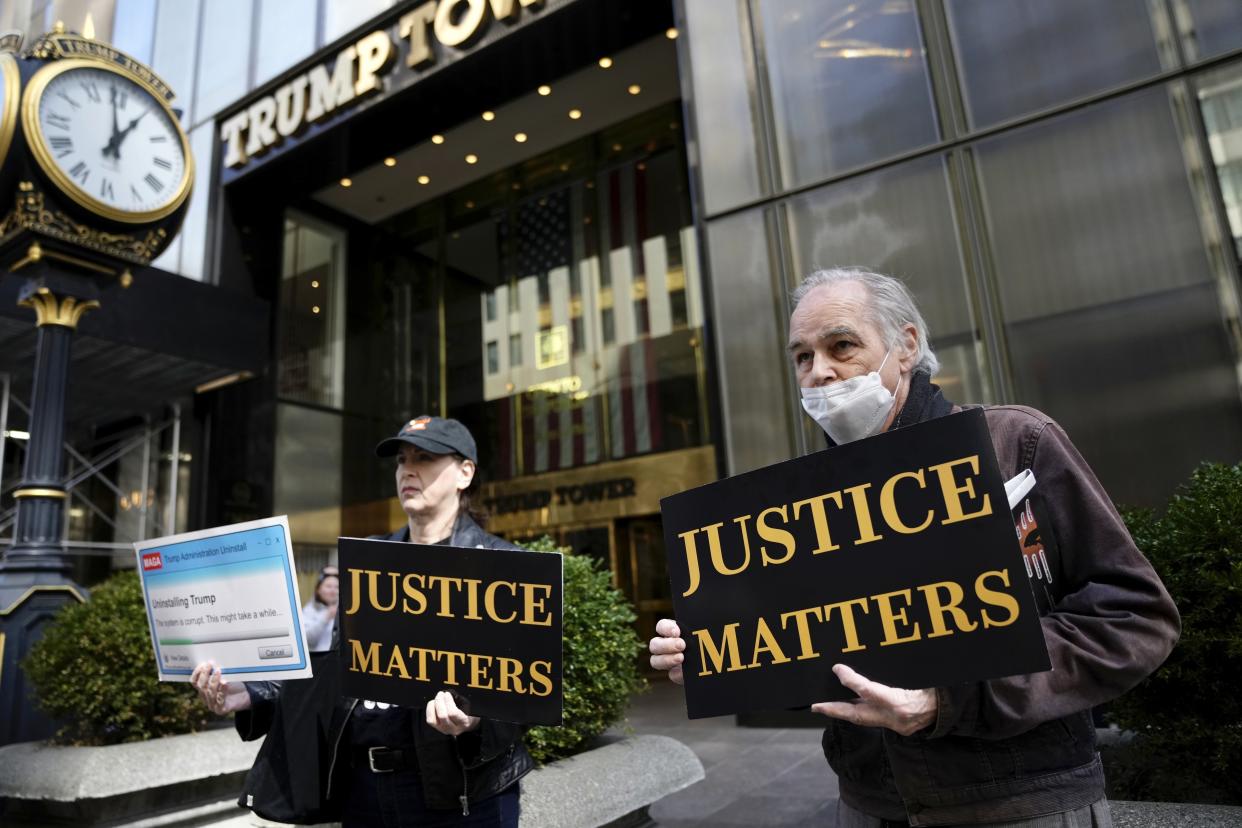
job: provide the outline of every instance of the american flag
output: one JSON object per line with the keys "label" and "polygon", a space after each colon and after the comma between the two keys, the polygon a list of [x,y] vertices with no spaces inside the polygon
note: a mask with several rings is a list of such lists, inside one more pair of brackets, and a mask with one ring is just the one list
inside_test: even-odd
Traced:
{"label": "american flag", "polygon": [[544,274],[558,267],[568,266],[571,256],[572,232],[569,223],[569,190],[563,189],[529,200],[518,207],[516,221],[517,244],[516,265],[518,278]]}

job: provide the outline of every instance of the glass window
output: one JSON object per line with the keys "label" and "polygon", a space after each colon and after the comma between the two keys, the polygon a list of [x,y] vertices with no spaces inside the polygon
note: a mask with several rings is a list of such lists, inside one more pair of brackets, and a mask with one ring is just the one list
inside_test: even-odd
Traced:
{"label": "glass window", "polygon": [[522,340],[521,333],[515,333],[510,335],[509,340],[509,362],[510,366],[519,366],[523,364],[522,353]]}
{"label": "glass window", "polygon": [[156,0],[116,0],[111,44],[140,62],[150,65],[152,58],[153,43],[156,18]]}
{"label": "glass window", "polygon": [[784,187],[796,187],[937,141],[938,135],[921,32],[913,3],[893,0],[761,0],[762,25]]}
{"label": "glass window", "polygon": [[282,398],[328,407],[340,408],[344,402],[344,322],[344,285],[345,237],[343,231],[305,217],[290,214],[286,219],[279,304],[278,334],[279,338],[277,394]]}
{"label": "glass window", "polygon": [[254,82],[257,87],[299,61],[311,55],[316,49],[315,37],[316,17],[315,5],[307,3],[303,0],[256,0],[259,4],[259,14],[255,63]]}
{"label": "glass window", "polygon": [[179,268],[175,271],[186,277],[201,281],[207,276],[205,257],[207,245],[208,223],[208,207],[211,190],[210,184],[213,168],[213,155],[216,145],[214,123],[209,121],[195,129],[189,136],[195,163],[195,181],[188,208],[179,235],[182,241]]}
{"label": "glass window", "polygon": [[[290,532],[299,548],[304,544],[333,545],[342,533],[342,501],[344,490],[342,477],[339,473],[344,461],[344,422],[340,414],[288,403],[277,403],[276,408],[275,468],[280,472],[273,475],[273,509],[289,516]],[[295,554],[301,560],[304,550],[295,547]],[[391,487],[393,477],[389,474],[386,481]],[[380,478],[372,465],[373,477]]]}
{"label": "glass window", "polygon": [[728,320],[728,333],[717,338],[722,422],[730,476],[788,459],[795,454],[796,443],[793,428],[801,415],[791,371],[783,355],[788,314],[784,287],[773,273],[762,209],[755,209],[710,222],[706,231],[712,278],[712,316],[718,320]]}
{"label": "glass window", "polygon": [[1223,70],[1206,76],[1198,82],[1198,97],[1217,178],[1234,242],[1235,253],[1242,261],[1242,67],[1231,66]]}
{"label": "glass window", "polygon": [[[1164,502],[1170,492],[1158,487],[1183,479],[1200,460],[1235,461],[1242,451],[1242,419],[1236,374],[1182,152],[1183,140],[1173,121],[1168,90],[1158,86],[978,143],[976,150],[1017,401],[1039,407],[1060,420],[1117,502],[1151,506]],[[1141,451],[1159,433],[1160,452]]]}
{"label": "glass window", "polygon": [[1089,2],[1064,2],[1060,0],[948,0],[946,8],[970,126],[978,128],[1060,104],[1158,73],[1161,68],[1146,0],[1093,0]]}
{"label": "glass window", "polygon": [[[1242,48],[1242,5],[1235,0],[1175,0],[1175,7],[1189,8],[1189,18],[1193,22],[1190,30],[1184,33],[1183,39],[1189,60],[1199,60]],[[1179,13],[1179,22],[1184,22],[1187,16]]]}
{"label": "glass window", "polygon": [[197,55],[200,0],[186,0],[186,2],[165,2],[159,4],[155,20],[155,32],[151,67],[170,87],[177,96],[173,103],[174,108],[182,110],[182,124],[188,129],[194,118],[194,84]]}
{"label": "glass window", "polygon": [[489,322],[495,321],[496,317],[496,301],[495,290],[490,290],[485,295],[485,319]]}
{"label": "glass window", "polygon": [[738,16],[741,3],[714,0],[685,0],[684,7],[686,22],[686,48],[690,57],[693,111],[699,168],[706,211],[709,215],[755,199],[761,196],[752,97],[747,72],[751,47],[748,39],[744,38]]}
{"label": "glass window", "polygon": [[489,341],[487,344],[487,371],[490,375],[498,373],[500,369],[499,364],[499,356],[498,343],[495,341]]}
{"label": "glass window", "polygon": [[382,13],[392,5],[393,0],[349,0],[349,2],[334,2],[330,0],[323,4],[325,43],[335,40],[370,19]]}
{"label": "glass window", "polygon": [[610,345],[614,343],[616,339],[615,322],[615,316],[612,308],[608,307],[601,310],[601,336],[603,344]]}
{"label": "glass window", "polygon": [[[940,156],[930,156],[812,191],[789,202],[789,222],[796,282],[817,268],[858,265],[901,278],[910,289],[928,323],[931,345],[943,364],[936,380],[948,398],[958,402],[989,402],[991,396],[978,361],[979,343],[958,242],[959,234],[950,197],[945,160]],[[808,447],[816,451],[823,445],[808,418]]]}
{"label": "glass window", "polygon": [[198,64],[194,119],[198,122],[215,115],[218,111],[242,97],[248,90],[248,74],[250,59],[253,0],[213,0],[204,6],[201,27],[201,49]]}
{"label": "glass window", "polygon": [[587,344],[585,334],[584,322],[582,316],[576,316],[571,318],[571,346],[574,354],[578,354],[583,352],[586,348]]}

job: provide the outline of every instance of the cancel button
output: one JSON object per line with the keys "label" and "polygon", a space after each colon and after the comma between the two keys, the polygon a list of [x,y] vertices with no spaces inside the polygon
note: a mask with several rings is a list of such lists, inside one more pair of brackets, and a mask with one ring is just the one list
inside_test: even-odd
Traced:
{"label": "cancel button", "polygon": [[259,659],[264,660],[292,657],[292,645],[269,645],[258,647]]}

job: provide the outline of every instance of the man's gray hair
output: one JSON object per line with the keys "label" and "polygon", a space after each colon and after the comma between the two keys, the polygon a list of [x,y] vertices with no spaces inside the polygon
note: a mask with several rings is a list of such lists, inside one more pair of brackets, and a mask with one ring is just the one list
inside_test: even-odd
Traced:
{"label": "man's gray hair", "polygon": [[865,287],[870,297],[868,318],[881,332],[890,346],[897,342],[904,326],[911,323],[916,328],[918,339],[918,351],[914,370],[922,370],[933,377],[939,369],[939,362],[930,345],[927,325],[907,287],[898,279],[859,267],[841,267],[815,271],[806,277],[793,292],[792,298],[795,309],[805,296],[818,287],[855,281]]}

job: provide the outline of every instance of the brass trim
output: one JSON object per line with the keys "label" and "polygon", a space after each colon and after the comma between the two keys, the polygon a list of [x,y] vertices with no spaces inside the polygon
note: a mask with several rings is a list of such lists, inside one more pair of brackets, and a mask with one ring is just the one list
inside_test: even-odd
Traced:
{"label": "brass trim", "polygon": [[43,497],[63,500],[67,498],[67,493],[63,490],[48,488],[36,488],[32,487],[28,488],[19,489],[13,492],[13,499],[19,499],[29,497]]}
{"label": "brass trim", "polygon": [[8,607],[0,610],[0,616],[9,615],[34,594],[40,592],[68,592],[72,595],[81,603],[86,603],[86,598],[75,585],[40,585],[29,588]]}
{"label": "brass trim", "polygon": [[3,678],[4,655],[6,639],[6,634],[0,631],[0,686],[2,686]]}
{"label": "brass trim", "polygon": [[49,209],[45,204],[45,195],[30,181],[19,181],[15,207],[0,222],[0,243],[23,229],[64,241],[136,264],[146,264],[161,252],[169,238],[165,228],[137,228],[138,233],[146,233],[143,238],[123,233],[113,233],[90,226],[70,217],[60,210]]}
{"label": "brass trim", "polygon": [[13,138],[19,114],[20,91],[20,76],[16,59],[12,54],[0,53],[0,83],[3,89],[3,106],[0,110],[0,166],[4,163]]}
{"label": "brass trim", "polygon": [[10,268],[10,272],[14,272],[30,264],[36,263],[46,257],[82,267],[106,275],[114,275],[115,271],[111,268],[91,261],[52,250],[45,250],[37,241],[30,245],[26,256],[14,263]]}
{"label": "brass trim", "polygon": [[[125,224],[140,224],[158,221],[174,213],[188,199],[194,178],[194,161],[188,139],[178,119],[158,89],[141,77],[114,64],[77,58],[57,61],[40,68],[27,84],[22,101],[22,124],[30,150],[42,171],[55,183],[57,187],[79,205],[102,217]],[[178,184],[175,197],[163,207],[143,212],[127,212],[119,210],[95,198],[80,188],[59,166],[48,149],[38,116],[38,109],[43,93],[50,82],[61,74],[76,69],[94,69],[109,72],[137,84],[157,102],[173,125],[180,140],[185,162],[182,179]]]}
{"label": "brass trim", "polygon": [[30,307],[35,311],[37,318],[36,326],[58,325],[72,329],[76,328],[82,316],[89,311],[99,307],[100,303],[96,300],[80,301],[74,297],[66,297],[61,301],[46,288],[40,288],[36,293],[19,302],[20,306]]}

